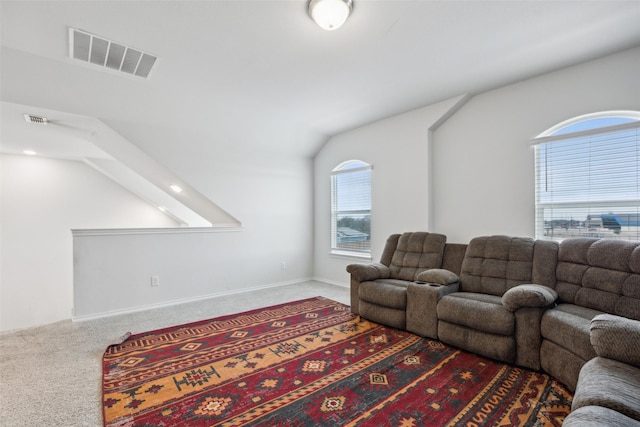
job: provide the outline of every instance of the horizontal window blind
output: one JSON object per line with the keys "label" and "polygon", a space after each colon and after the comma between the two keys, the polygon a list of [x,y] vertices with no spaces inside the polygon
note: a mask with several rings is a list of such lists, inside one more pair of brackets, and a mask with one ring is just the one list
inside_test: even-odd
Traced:
{"label": "horizontal window blind", "polygon": [[601,237],[640,240],[640,121],[625,124],[535,139],[536,157],[536,238],[559,240],[570,237]]}
{"label": "horizontal window blind", "polygon": [[370,252],[371,208],[371,166],[363,162],[355,161],[347,164],[331,173],[331,251],[366,253]]}

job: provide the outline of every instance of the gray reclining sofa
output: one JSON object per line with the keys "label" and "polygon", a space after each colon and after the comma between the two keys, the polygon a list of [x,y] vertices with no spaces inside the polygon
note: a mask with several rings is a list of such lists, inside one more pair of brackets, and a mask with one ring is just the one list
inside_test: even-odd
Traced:
{"label": "gray reclining sofa", "polygon": [[[416,232],[389,236],[380,263],[348,265],[347,270],[351,275],[351,311],[367,319],[435,339],[484,356],[532,369],[545,371],[575,391],[572,415],[566,419],[566,425],[579,425],[582,420],[611,412],[640,426],[640,243],[608,239],[566,239],[562,243],[507,236],[485,236],[472,239],[468,245],[447,243],[444,234]],[[606,386],[593,387],[594,377],[599,381],[606,377]],[[613,392],[621,388],[627,393]]]}

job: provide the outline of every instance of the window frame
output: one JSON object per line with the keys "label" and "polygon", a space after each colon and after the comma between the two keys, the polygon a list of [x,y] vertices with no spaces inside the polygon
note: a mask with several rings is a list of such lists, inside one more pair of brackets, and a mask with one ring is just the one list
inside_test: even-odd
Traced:
{"label": "window frame", "polygon": [[[636,241],[640,240],[640,228],[627,231],[634,234],[620,236],[620,227],[617,232],[604,224],[604,215],[613,214],[613,212],[602,213],[613,208],[627,209],[630,215],[640,216],[640,144],[640,112],[632,111],[612,111],[581,116],[566,121],[554,126],[531,141],[535,151],[534,175],[535,209],[535,235],[537,239],[560,240],[570,237],[601,237],[625,239]],[[594,144],[611,144],[612,138],[598,140],[598,137],[609,136],[616,137],[615,133],[629,131],[631,160],[630,164],[636,163],[639,167],[636,171],[636,194],[630,198],[614,199],[600,195],[594,198],[593,193],[589,194],[591,184],[585,185],[585,191],[578,193],[583,199],[555,201],[542,201],[542,185],[549,185],[549,178],[541,175],[549,172],[546,165],[542,165],[543,159],[546,163],[547,158],[541,158],[541,147],[551,147],[547,144],[574,142]],[[568,231],[554,235],[555,227],[551,227],[551,234],[547,233],[545,213],[549,209],[585,211],[589,212],[583,221],[583,231],[572,233]],[[596,121],[600,119],[627,119],[628,123],[600,126],[572,132],[563,132],[563,130],[582,122]],[[599,148],[593,148],[590,144],[583,156],[589,156],[590,164],[597,164],[610,155]],[[606,170],[602,169],[589,170],[588,177],[593,177]],[[565,174],[574,167],[570,162],[561,172]],[[607,178],[616,176],[615,171],[611,172],[606,171]],[[575,182],[570,184],[572,189],[580,187]],[[560,198],[567,197],[567,193],[559,193]],[[552,221],[563,221],[552,216]],[[605,229],[613,231],[614,235],[610,235]],[[575,160],[587,158],[575,156]],[[556,187],[550,191],[561,191]],[[599,227],[594,226],[593,220],[596,226],[599,219]],[[591,214],[592,209],[596,219]],[[581,220],[575,220],[579,224]]]}
{"label": "window frame", "polygon": [[[353,159],[341,163],[332,170],[330,174],[330,254],[349,258],[352,257],[371,260],[371,229],[372,207],[372,191],[373,165],[358,159]],[[337,176],[353,173],[363,172],[361,171],[369,171],[369,189],[368,193],[369,205],[369,209],[341,210],[337,209],[338,201],[334,198],[338,195],[337,188]],[[368,249],[342,248],[338,246],[337,239],[338,217],[345,214],[358,215],[368,215],[370,224],[368,240],[369,244]],[[363,166],[350,167],[350,166],[359,164]]]}

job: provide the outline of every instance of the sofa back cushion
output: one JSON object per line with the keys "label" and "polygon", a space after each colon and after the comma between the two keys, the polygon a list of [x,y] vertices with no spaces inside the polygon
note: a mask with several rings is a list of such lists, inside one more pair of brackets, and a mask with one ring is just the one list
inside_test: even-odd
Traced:
{"label": "sofa back cushion", "polygon": [[594,239],[577,238],[564,240],[560,245],[556,275],[557,280],[556,289],[561,300],[574,304],[608,313],[640,320],[640,243],[613,239]]}
{"label": "sofa back cushion", "polygon": [[520,284],[532,283],[532,268],[534,249],[534,240],[529,238],[502,236],[485,236],[475,238],[468,244],[460,275],[460,290],[466,292],[474,292],[501,296],[508,290]]}
{"label": "sofa back cushion", "polygon": [[463,262],[466,251],[468,244],[451,243],[447,243],[445,246],[441,268],[452,272],[459,276],[461,271],[462,262]]}
{"label": "sofa back cushion", "polygon": [[399,236],[397,240],[397,244],[391,258],[389,266],[391,273],[391,278],[412,281],[414,281],[418,273],[429,269],[441,267],[446,240],[446,236],[441,234],[424,232],[407,232]]}
{"label": "sofa back cushion", "polygon": [[558,258],[559,244],[558,242],[549,240],[536,240],[534,244],[534,250],[532,274],[532,283],[534,284],[543,285],[552,288],[556,288],[556,274]]}
{"label": "sofa back cushion", "polygon": [[391,265],[391,261],[398,244],[398,241],[401,235],[399,234],[391,234],[387,239],[383,252],[381,256],[380,262],[388,267]]}

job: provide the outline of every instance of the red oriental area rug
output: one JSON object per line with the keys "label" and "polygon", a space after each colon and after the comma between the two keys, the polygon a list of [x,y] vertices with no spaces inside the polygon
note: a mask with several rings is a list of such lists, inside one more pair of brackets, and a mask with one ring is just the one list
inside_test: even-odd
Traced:
{"label": "red oriental area rug", "polygon": [[547,375],[492,361],[412,334],[376,324],[352,315],[347,306],[328,299],[318,297],[132,336],[122,344],[109,347],[103,356],[103,413],[105,426],[399,426],[532,426],[559,425],[569,412],[572,396],[564,387]]}

